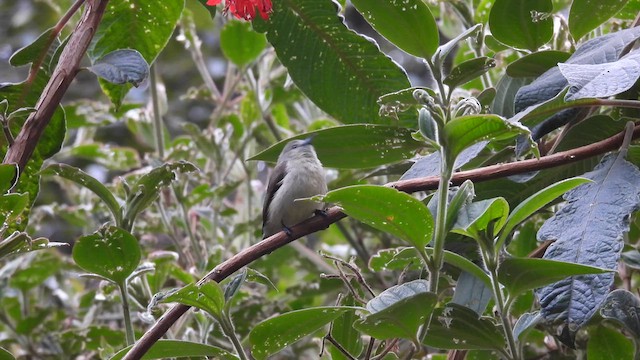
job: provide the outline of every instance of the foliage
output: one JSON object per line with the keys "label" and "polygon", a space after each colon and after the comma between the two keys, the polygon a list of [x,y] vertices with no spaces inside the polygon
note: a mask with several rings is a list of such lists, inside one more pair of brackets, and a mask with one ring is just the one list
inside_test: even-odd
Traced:
{"label": "foliage", "polygon": [[[234,359],[264,358],[406,359],[466,350],[467,358],[533,359],[583,356],[594,359],[640,357],[639,274],[640,147],[633,145],[634,125],[640,117],[640,28],[633,21],[640,8],[640,0],[449,0],[443,1],[207,0],[110,0],[85,55],[87,59],[61,104],[53,103],[41,136],[27,144],[34,150],[26,164],[0,164],[0,359],[124,358],[141,336],[177,303],[200,309],[186,314],[143,358],[180,357]],[[87,33],[79,14],[92,7],[87,5],[65,16],[73,1],[0,1],[0,35],[8,40],[0,54],[0,155],[15,150],[41,107],[48,84],[58,81],[57,67],[70,59],[69,38]],[[261,202],[271,164],[289,140],[311,136],[332,190],[313,198],[339,208],[348,218],[333,226],[330,212],[315,219],[329,227],[308,237],[306,244],[286,245],[267,255],[251,245],[260,241]],[[197,281],[208,273],[217,278],[224,260],[242,261],[247,254],[258,254],[254,262],[218,282]],[[614,146],[595,144],[622,131],[626,136]],[[558,159],[544,168],[534,165],[554,157]],[[428,181],[438,175],[437,189]],[[533,165],[520,171],[524,159]],[[92,6],[107,0],[86,0]]]}

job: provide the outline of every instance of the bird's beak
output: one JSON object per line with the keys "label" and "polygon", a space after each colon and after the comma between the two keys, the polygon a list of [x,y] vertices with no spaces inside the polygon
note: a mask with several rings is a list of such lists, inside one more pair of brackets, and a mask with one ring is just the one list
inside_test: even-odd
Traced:
{"label": "bird's beak", "polygon": [[311,145],[313,140],[314,139],[316,135],[315,134],[303,140],[303,144],[304,146],[309,145]]}

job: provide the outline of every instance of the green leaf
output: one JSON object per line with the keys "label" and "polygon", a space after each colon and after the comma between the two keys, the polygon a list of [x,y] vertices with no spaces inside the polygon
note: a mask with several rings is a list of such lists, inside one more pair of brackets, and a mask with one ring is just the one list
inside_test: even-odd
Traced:
{"label": "green leaf", "polygon": [[17,220],[27,207],[29,203],[29,198],[28,194],[9,193],[0,196],[0,227],[3,227],[5,225],[9,225],[13,222]]}
{"label": "green leaf", "polygon": [[221,31],[220,36],[220,46],[225,57],[238,66],[243,66],[248,64],[257,58],[264,49],[267,42],[264,34],[258,33],[252,30],[249,23],[235,20],[227,22]]}
{"label": "green leaf", "polygon": [[[222,360],[237,360],[238,357],[220,348],[200,343],[185,341],[161,339],[154,343],[152,347],[139,359],[144,360],[148,360],[172,358],[176,357],[180,358],[185,357],[200,357],[204,356]],[[111,360],[120,360],[126,355],[133,346],[133,344],[119,351],[109,359]]]}
{"label": "green leaf", "polygon": [[197,171],[197,168],[192,164],[185,161],[170,163],[166,163],[152,170],[148,173],[139,178],[137,182],[131,187],[131,191],[125,202],[122,228],[129,229],[133,226],[134,219],[157,198],[161,189],[169,185],[176,177],[176,173],[184,173]]}
{"label": "green leaf", "polygon": [[483,246],[485,250],[493,250],[493,243],[494,235],[498,233],[505,223],[509,212],[509,205],[504,198],[493,198],[472,203],[462,208],[459,213],[455,224],[452,231],[472,238],[476,240]]}
{"label": "green leaf", "polygon": [[369,23],[384,37],[404,51],[412,55],[426,59],[430,58],[434,54],[439,43],[438,27],[428,6],[421,0],[393,0],[383,1],[353,0],[352,3]]}
{"label": "green leaf", "polygon": [[137,88],[149,75],[149,65],[138,51],[130,49],[121,49],[110,52],[94,62],[92,66],[87,69],[98,76],[114,84],[123,84],[130,83]]}
{"label": "green leaf", "polygon": [[[361,335],[353,326],[354,322],[359,318],[354,312],[349,311],[344,313],[332,322],[331,327],[331,336],[346,350],[351,354],[356,357],[361,353],[364,347]],[[339,350],[332,346],[330,350],[332,357],[334,360],[342,359],[348,360]],[[355,306],[355,301],[350,294],[343,303],[343,305],[350,306]]]}
{"label": "green leaf", "polygon": [[378,339],[403,338],[416,342],[418,329],[432,312],[437,301],[437,297],[434,293],[428,292],[429,282],[425,280],[415,280],[410,282],[394,286],[386,290],[368,302],[366,307],[371,313],[362,319],[355,322],[354,327],[366,334]]}
{"label": "green leaf", "polygon": [[537,192],[520,203],[510,214],[496,244],[496,248],[500,249],[515,228],[536,212],[554,200],[568,191],[584,183],[589,182],[587,178],[571,178],[553,184]]}
{"label": "green leaf", "polygon": [[[273,11],[268,22],[258,19],[253,20],[254,27],[259,31],[265,31],[268,39],[275,49],[279,59],[288,70],[292,80],[303,93],[321,109],[343,123],[363,123],[396,124],[398,120],[381,117],[378,112],[377,99],[382,95],[410,87],[409,81],[403,70],[380,51],[373,42],[348,29],[339,15],[337,5],[330,1],[306,0],[273,1]],[[400,126],[415,126],[415,116],[400,119]]]}
{"label": "green leaf", "polygon": [[556,66],[561,62],[565,62],[571,55],[570,53],[554,50],[546,50],[528,54],[516,60],[507,66],[506,70],[506,74],[513,78],[532,77],[536,78],[540,76],[549,69]]}
{"label": "green leaf", "polygon": [[432,316],[432,321],[427,335],[424,341],[426,345],[441,349],[494,349],[504,353],[504,348],[506,345],[502,332],[501,327],[493,322],[490,318],[484,317],[480,317],[472,310],[457,304],[449,303],[443,308],[437,308]]}
{"label": "green leaf", "polygon": [[495,0],[490,12],[489,23],[492,35],[498,40],[505,44],[516,48],[527,49],[534,51],[549,41],[553,34],[553,19],[550,15],[553,10],[552,0]]}
{"label": "green leaf", "polygon": [[[132,49],[137,50],[148,64],[152,64],[157,56],[167,44],[180,17],[184,6],[184,0],[165,0],[160,2],[153,0],[114,0],[109,2],[106,10],[87,53],[92,63],[113,51],[121,49]],[[104,81],[99,81],[103,91],[107,94],[117,109],[131,86],[110,84]]]}
{"label": "green leaf", "polygon": [[11,287],[19,289],[23,291],[27,291],[40,285],[48,278],[56,274],[61,269],[61,259],[53,252],[39,252],[32,260],[22,262],[22,267],[14,272],[9,280],[9,284]]}
{"label": "green leaf", "polygon": [[225,302],[224,294],[218,283],[210,281],[198,287],[196,284],[192,283],[181,288],[171,292],[160,298],[158,302],[163,303],[169,303],[176,302],[201,309],[205,311],[218,320],[222,314],[224,308]]}
{"label": "green leaf", "polygon": [[640,335],[640,320],[637,315],[640,308],[640,301],[637,296],[629,291],[622,289],[616,289],[609,294],[603,303],[600,308],[600,314],[604,319],[611,320],[621,325],[632,334],[637,339]]}
{"label": "green leaf", "polygon": [[1,347],[0,348],[0,360],[15,360],[15,358],[10,352],[5,349]]}
{"label": "green leaf", "polygon": [[53,33],[54,28],[49,28],[42,33],[35,41],[24,47],[16,51],[9,59],[10,64],[15,67],[26,65],[34,62],[44,55],[41,67],[42,66],[47,73],[51,72],[48,65],[54,53],[59,46],[60,42],[57,37],[52,39],[51,37]]}
{"label": "green leaf", "polygon": [[497,115],[487,114],[482,115],[470,115],[457,118],[447,123],[444,129],[444,138],[440,141],[446,144],[447,156],[453,163],[458,155],[465,149],[478,142],[489,140],[503,140],[515,137],[519,135],[529,135],[529,130],[525,127],[516,122],[510,122]]}
{"label": "green leaf", "polygon": [[500,265],[498,271],[498,279],[500,283],[504,285],[511,297],[515,297],[525,291],[541,287],[572,276],[590,274],[600,274],[610,272],[610,270],[584,265],[567,262],[535,258],[506,258]]}
{"label": "green leaf", "polygon": [[84,236],[78,239],[73,248],[73,258],[77,265],[84,270],[104,277],[113,281],[118,284],[124,284],[126,279],[137,267],[141,258],[141,252],[136,238],[124,229],[113,226],[104,226],[92,235]]}
{"label": "green leaf", "polygon": [[488,71],[496,65],[495,59],[484,56],[482,57],[474,58],[463,62],[454,67],[449,74],[444,80],[444,83],[453,88],[466,83],[480,76]]}
{"label": "green leaf", "polygon": [[91,160],[96,163],[106,167],[111,170],[127,171],[141,166],[137,149],[126,147],[113,146],[97,143],[90,143],[76,146],[69,150],[69,154],[78,157]]}
{"label": "green leaf", "polygon": [[588,332],[589,333],[586,355],[589,360],[629,359],[633,359],[635,350],[633,342],[618,331],[604,326],[601,324]]}
{"label": "green leaf", "polygon": [[346,214],[377,229],[388,233],[408,242],[417,248],[422,249],[431,241],[433,229],[433,221],[431,213],[424,204],[410,195],[388,187],[369,185],[357,185],[334,190],[329,192],[322,198],[325,202],[338,204]]}
{"label": "green leaf", "polygon": [[109,209],[114,217],[115,224],[119,226],[122,218],[122,211],[116,198],[102,183],[80,169],[64,164],[51,164],[41,171],[41,175],[56,175],[72,181],[90,190],[102,200]]}
{"label": "green leaf", "polygon": [[209,12],[211,19],[214,19],[215,17],[216,12],[217,8],[216,6],[212,6],[206,5],[206,4],[208,0],[198,0],[199,3]]}
{"label": "green leaf", "polygon": [[625,6],[628,0],[573,0],[569,14],[569,29],[572,36],[577,41],[585,35],[598,27],[607,20],[615,15]]}
{"label": "green leaf", "polygon": [[422,147],[421,143],[413,139],[411,135],[412,131],[408,129],[388,126],[360,124],[334,127],[302,134],[282,141],[256,155],[252,156],[249,160],[259,160],[275,162],[285,145],[292,140],[305,138],[313,136],[313,145],[324,166],[335,168],[346,168],[351,169],[370,168],[413,157],[416,150]]}
{"label": "green leaf", "polygon": [[253,357],[258,360],[262,360],[304,337],[313,333],[337,318],[345,312],[361,309],[356,307],[326,306],[328,307],[317,307],[293,311],[270,318],[256,325],[251,331],[249,335],[249,340],[251,344],[251,350]]}

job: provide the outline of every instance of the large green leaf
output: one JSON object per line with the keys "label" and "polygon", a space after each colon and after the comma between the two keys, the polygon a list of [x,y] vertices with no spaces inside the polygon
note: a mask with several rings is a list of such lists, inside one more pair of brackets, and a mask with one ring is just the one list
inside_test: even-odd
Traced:
{"label": "large green leaf", "polygon": [[57,175],[72,181],[90,190],[102,200],[109,209],[114,217],[115,224],[119,226],[122,218],[122,211],[118,202],[113,194],[99,181],[83,171],[82,170],[66,164],[52,164],[43,169],[41,173],[43,175]]}
{"label": "large green leaf", "polygon": [[624,335],[618,331],[600,324],[600,325],[589,331],[586,355],[589,360],[629,359],[634,358],[634,351],[635,353],[634,343]]}
{"label": "large green leaf", "polygon": [[[161,339],[154,343],[152,347],[139,359],[144,360],[148,360],[172,358],[195,357],[209,357],[222,360],[237,360],[238,357],[220,348],[205,344],[193,342],[176,340],[169,340]],[[121,360],[129,351],[133,345],[119,351],[108,360]]]}
{"label": "large green leaf", "polygon": [[506,221],[509,213],[509,206],[507,202],[504,198],[494,198],[471,203],[465,206],[460,210],[452,231],[472,238],[478,241],[487,250],[493,250],[493,236],[498,233]]}
{"label": "large green leaf", "polygon": [[[275,49],[279,59],[286,66],[293,81],[316,105],[335,118],[345,123],[392,123],[393,120],[381,117],[378,112],[377,100],[382,95],[407,88],[410,84],[404,71],[379,50],[376,44],[348,29],[337,12],[337,4],[330,1],[306,0],[282,0],[273,2],[273,11],[267,23],[258,17],[253,23],[255,28],[266,33],[268,39]],[[400,125],[414,126],[416,121],[409,118]]]}
{"label": "large green leaf", "polygon": [[441,349],[495,349],[503,352],[506,344],[500,327],[489,318],[484,317],[480,317],[472,310],[457,304],[449,303],[445,307],[436,309],[432,316],[433,320],[424,341],[424,344]]}
{"label": "large green leaf", "polygon": [[16,67],[25,65],[36,62],[38,60],[42,59],[41,69],[48,73],[50,73],[52,69],[49,68],[49,64],[53,56],[60,44],[58,37],[52,38],[54,28],[49,28],[42,33],[34,42],[18,50],[10,57],[9,62],[11,65]]}
{"label": "large green leaf", "polygon": [[283,148],[289,141],[313,136],[313,145],[324,166],[336,168],[346,168],[350,169],[369,168],[411,158],[423,144],[413,139],[411,135],[412,131],[404,128],[380,125],[359,124],[334,127],[298,135],[280,142],[252,157],[248,160],[259,160],[275,162]]}
{"label": "large green leaf", "polygon": [[192,283],[175,291],[169,293],[161,298],[159,302],[166,303],[176,302],[204,310],[217,319],[219,319],[224,309],[225,299],[224,294],[219,284],[215,282],[208,282],[200,286]]}
{"label": "large green leaf", "polygon": [[267,42],[264,34],[253,31],[248,23],[235,20],[233,20],[226,23],[220,33],[220,46],[223,53],[228,59],[238,66],[242,66],[246,65],[258,57],[265,47]]}
{"label": "large green leaf", "polygon": [[[139,52],[148,64],[152,64],[157,56],[167,43],[171,36],[184,8],[184,0],[167,0],[159,2],[154,0],[114,0],[110,1],[92,42],[87,52],[92,63],[113,51],[121,49],[133,49]],[[109,97],[116,107],[120,106],[131,85],[116,85],[101,80],[100,83],[103,90]]]}
{"label": "large green leaf", "polygon": [[437,301],[437,295],[428,291],[428,280],[415,280],[410,282],[391,287],[374,298],[367,303],[367,308],[371,313],[362,319],[355,322],[354,327],[366,334],[378,339],[403,338],[416,341],[418,329],[432,312]]}
{"label": "large green leaf", "polygon": [[352,0],[353,5],[361,12],[364,17],[377,31],[391,42],[406,52],[415,56],[427,59],[433,55],[439,43],[439,37],[437,24],[427,5],[421,0],[390,0],[386,1]]}
{"label": "large green leaf", "polygon": [[375,228],[390,234],[408,242],[417,248],[422,249],[431,241],[433,229],[433,221],[431,213],[424,204],[412,196],[394,189],[382,186],[366,185],[356,185],[335,190],[328,192],[323,198],[325,202],[338,204],[346,214]]}
{"label": "large green leaf", "polygon": [[12,187],[13,187],[16,181],[16,176],[18,172],[18,167],[14,164],[0,164],[0,194],[4,194],[6,192]]}
{"label": "large green leaf", "polygon": [[552,0],[495,0],[490,12],[489,23],[492,35],[501,42],[507,45],[518,48],[527,49],[534,51],[549,41],[553,34],[553,18],[549,16],[553,9]]}
{"label": "large green leaf", "polygon": [[555,66],[560,62],[564,62],[569,58],[571,54],[566,52],[554,50],[547,50],[528,54],[518,59],[507,66],[505,73],[511,77],[538,77],[551,68]]}
{"label": "large green leaf", "polygon": [[128,276],[137,268],[141,258],[141,251],[136,238],[128,232],[120,228],[113,226],[104,226],[91,235],[84,236],[78,239],[73,248],[73,258],[77,265],[86,271],[102,276],[113,281],[118,284],[123,284]]}
{"label": "large green leaf", "polygon": [[576,41],[586,34],[598,27],[604,22],[613,16],[627,4],[628,0],[573,0],[569,15],[569,29],[573,37]]}
{"label": "large green leaf", "polygon": [[498,278],[499,282],[505,286],[511,297],[515,297],[525,291],[541,287],[566,278],[571,276],[589,274],[598,274],[610,272],[610,270],[584,265],[566,262],[534,258],[507,258],[499,265]]}
{"label": "large green leaf", "polygon": [[345,312],[360,309],[355,307],[327,306],[329,307],[317,307],[293,311],[270,318],[256,325],[250,332],[249,337],[253,357],[258,360],[262,360],[304,337],[313,333],[337,318]]}
{"label": "large green leaf", "polygon": [[0,360],[15,360],[15,357],[9,352],[5,349],[0,347]]}
{"label": "large green leaf", "polygon": [[27,261],[23,261],[20,268],[14,272],[9,280],[9,285],[14,288],[24,291],[30,290],[40,285],[48,278],[59,272],[62,264],[59,256],[53,252],[42,252]]}
{"label": "large green leaf", "polygon": [[[331,335],[341,346],[351,354],[356,357],[361,353],[364,348],[363,341],[360,332],[353,327],[354,322],[358,319],[357,313],[349,311],[344,313],[335,320],[333,322],[331,326]],[[330,349],[332,359],[338,360],[347,359],[338,349],[332,346]],[[350,306],[355,306],[356,303],[352,295],[348,295],[341,305]]]}

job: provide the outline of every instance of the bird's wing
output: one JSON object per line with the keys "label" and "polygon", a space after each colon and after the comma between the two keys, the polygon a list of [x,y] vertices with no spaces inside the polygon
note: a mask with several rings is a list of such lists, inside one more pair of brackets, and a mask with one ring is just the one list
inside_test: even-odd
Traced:
{"label": "bird's wing", "polygon": [[263,207],[263,230],[268,220],[268,210],[272,200],[278,190],[281,186],[284,178],[286,174],[286,162],[281,162],[276,165],[270,177],[265,195]]}

